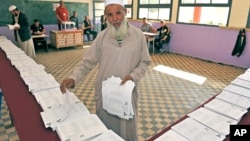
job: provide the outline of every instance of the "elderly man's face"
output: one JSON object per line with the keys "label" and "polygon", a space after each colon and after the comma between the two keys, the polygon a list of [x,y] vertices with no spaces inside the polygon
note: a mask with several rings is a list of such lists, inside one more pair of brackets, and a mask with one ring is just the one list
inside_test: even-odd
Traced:
{"label": "elderly man's face", "polygon": [[13,14],[11,15],[18,16],[18,12],[15,10],[14,10],[9,13]]}
{"label": "elderly man's face", "polygon": [[107,6],[106,5],[105,12],[106,17],[110,24],[112,24],[115,28],[119,28],[121,24],[121,23],[124,19],[126,15],[126,9],[125,9],[120,5],[115,4],[111,4]]}

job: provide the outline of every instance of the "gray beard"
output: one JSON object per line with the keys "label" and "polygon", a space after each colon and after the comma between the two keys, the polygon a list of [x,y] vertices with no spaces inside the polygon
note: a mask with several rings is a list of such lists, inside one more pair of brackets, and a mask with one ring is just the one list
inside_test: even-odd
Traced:
{"label": "gray beard", "polygon": [[107,19],[107,28],[110,32],[111,36],[117,39],[118,40],[123,40],[125,37],[127,33],[128,27],[127,23],[127,19],[125,17],[124,19],[121,23],[120,27],[119,28],[115,28]]}

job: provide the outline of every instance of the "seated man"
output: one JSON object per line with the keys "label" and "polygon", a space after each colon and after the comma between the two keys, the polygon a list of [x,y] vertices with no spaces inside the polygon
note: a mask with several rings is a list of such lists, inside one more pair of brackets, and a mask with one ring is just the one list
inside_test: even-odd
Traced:
{"label": "seated man", "polygon": [[146,18],[144,16],[143,21],[143,25],[142,23],[141,28],[142,32],[148,32],[155,33],[156,31],[156,29],[150,24],[152,23],[148,23]]}
{"label": "seated man", "polygon": [[77,15],[77,11],[73,11],[73,15],[70,17],[70,21],[74,22],[75,24],[75,28],[78,29],[79,29],[79,25]]}
{"label": "seated man", "polygon": [[106,28],[107,28],[106,18],[103,14],[101,17],[101,31],[102,31]]}
{"label": "seated man", "polygon": [[[40,35],[45,34],[45,30],[42,24],[39,23],[38,19],[34,19],[34,23],[30,26],[30,28],[32,35]],[[45,46],[47,50],[47,42],[45,38],[44,37],[40,37],[38,38],[33,38],[33,42],[36,50],[37,49],[39,49],[37,48],[41,45],[43,45],[44,48]]]}
{"label": "seated man", "polygon": [[156,30],[159,32],[159,36],[156,40],[155,38],[155,48],[161,53],[165,52],[164,51],[164,48],[163,50],[162,46],[164,43],[168,43],[170,38],[170,31],[168,26],[167,26],[163,20],[161,20],[160,23],[161,27]]}
{"label": "seated man", "polygon": [[96,38],[97,34],[97,32],[91,29],[95,28],[94,27],[90,21],[88,16],[85,16],[85,19],[82,24],[82,28],[85,35],[86,34],[89,42],[90,40],[90,34],[94,35],[93,36],[93,40]]}

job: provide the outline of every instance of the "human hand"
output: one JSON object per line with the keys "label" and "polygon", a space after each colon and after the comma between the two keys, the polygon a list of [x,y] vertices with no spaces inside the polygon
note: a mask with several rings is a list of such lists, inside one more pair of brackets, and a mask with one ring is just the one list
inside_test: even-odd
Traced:
{"label": "human hand", "polygon": [[75,82],[72,78],[68,78],[64,80],[63,81],[60,86],[60,89],[62,93],[65,93],[66,91],[66,89],[73,88],[74,88],[75,84]]}
{"label": "human hand", "polygon": [[126,84],[125,83],[129,80],[133,80],[131,76],[129,75],[125,76],[125,78],[121,81],[120,85]]}

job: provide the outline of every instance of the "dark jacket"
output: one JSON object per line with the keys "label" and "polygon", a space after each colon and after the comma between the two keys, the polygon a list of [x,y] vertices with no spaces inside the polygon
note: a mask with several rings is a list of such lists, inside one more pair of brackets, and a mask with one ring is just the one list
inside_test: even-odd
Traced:
{"label": "dark jacket", "polygon": [[246,34],[245,29],[240,29],[239,33],[238,34],[236,42],[234,48],[232,52],[232,56],[237,55],[239,57],[242,53],[245,47],[246,41]]}
{"label": "dark jacket", "polygon": [[167,37],[166,39],[165,42],[169,42],[170,36],[170,31],[167,25],[164,25],[164,26],[157,29],[158,32],[159,30],[159,39],[163,39],[166,35]]}
{"label": "dark jacket", "polygon": [[[15,41],[16,40],[17,42],[17,31],[19,34],[20,38],[22,42],[29,40],[31,37],[30,29],[28,19],[26,15],[21,12],[19,13],[18,22],[19,26],[20,24],[20,29],[18,30],[14,30]],[[12,16],[12,22],[13,26],[15,23],[15,19],[13,14]]]}
{"label": "dark jacket", "polygon": [[[89,19],[88,21],[84,20],[83,22],[84,23],[84,27],[88,27],[92,25]],[[84,32],[89,31],[92,29],[90,28],[86,28],[88,29],[84,29]]]}

